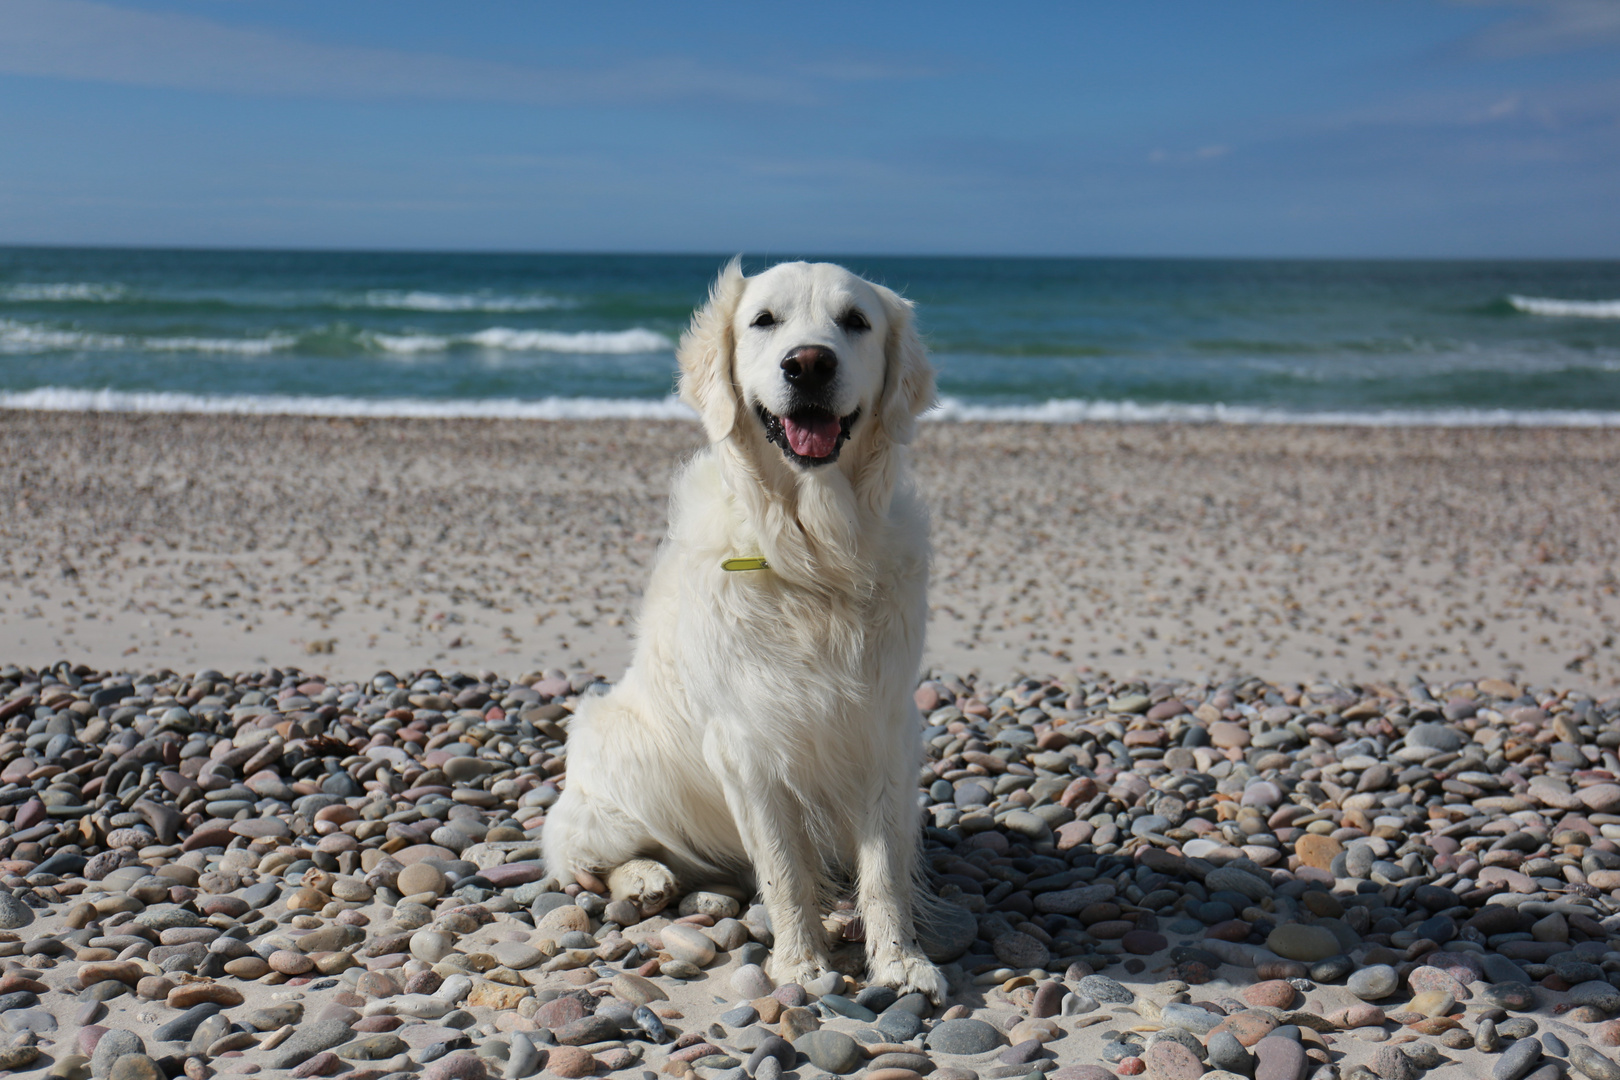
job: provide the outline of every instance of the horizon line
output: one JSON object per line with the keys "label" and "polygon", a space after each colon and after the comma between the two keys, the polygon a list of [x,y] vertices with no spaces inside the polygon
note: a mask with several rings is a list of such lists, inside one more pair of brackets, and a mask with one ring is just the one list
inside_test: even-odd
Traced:
{"label": "horizon line", "polygon": [[1033,261],[1322,262],[1409,262],[1440,263],[1514,262],[1535,263],[1620,263],[1620,253],[1606,256],[1514,255],[1415,255],[1411,254],[1349,255],[1248,254],[998,253],[828,250],[726,251],[590,248],[366,247],[120,243],[0,242],[0,251],[134,251],[208,254],[425,255],[533,257],[549,256],[729,259],[736,256],[770,259],[777,258],[835,259],[844,258]]}

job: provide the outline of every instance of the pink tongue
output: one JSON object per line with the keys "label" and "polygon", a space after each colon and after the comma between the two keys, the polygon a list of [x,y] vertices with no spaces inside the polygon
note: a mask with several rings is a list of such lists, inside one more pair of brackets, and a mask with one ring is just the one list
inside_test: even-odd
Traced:
{"label": "pink tongue", "polygon": [[786,416],[782,417],[783,428],[790,446],[795,454],[807,458],[823,458],[829,456],[835,448],[841,429],[840,420],[830,415],[797,418]]}

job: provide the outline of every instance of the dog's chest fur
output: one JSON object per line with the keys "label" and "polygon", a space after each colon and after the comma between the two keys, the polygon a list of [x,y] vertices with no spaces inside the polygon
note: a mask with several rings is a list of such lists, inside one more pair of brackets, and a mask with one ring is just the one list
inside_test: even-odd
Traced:
{"label": "dog's chest fur", "polygon": [[[725,558],[758,554],[757,538],[728,495],[717,470],[701,457],[677,481],[672,507],[674,538],[654,574],[671,576],[673,588],[652,588],[649,594],[663,597],[678,628],[662,645],[674,651],[668,668],[686,674],[674,703],[703,729],[708,751],[746,757],[773,773],[808,778],[830,789],[810,796],[814,800],[851,798],[896,767],[911,768],[915,755],[907,750],[909,687],[919,662],[926,616],[927,526],[920,508],[908,495],[895,499],[885,520],[867,523],[877,556],[865,586],[852,592],[803,587],[770,570],[729,572],[720,568]],[[711,658],[703,664],[681,662],[680,652]],[[889,542],[897,532],[906,542]]]}

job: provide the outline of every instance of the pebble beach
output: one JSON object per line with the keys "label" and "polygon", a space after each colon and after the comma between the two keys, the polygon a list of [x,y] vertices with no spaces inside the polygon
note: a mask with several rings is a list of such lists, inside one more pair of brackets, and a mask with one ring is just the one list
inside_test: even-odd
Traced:
{"label": "pebble beach", "polygon": [[386,422],[4,414],[4,430],[0,725],[0,1069],[63,1080],[273,1075],[440,1080],[602,1076],[788,1080],[1101,1080],[1141,1074],[1166,1080],[1620,1079],[1620,672],[1613,663],[1615,433],[926,424],[918,452],[919,482],[936,511],[932,647],[915,695],[925,723],[917,796],[935,908],[925,939],[952,986],[943,1008],[861,981],[861,924],[845,902],[825,917],[838,971],[804,986],[772,984],[764,910],[730,882],[704,883],[656,915],[548,875],[537,838],[567,776],[567,734],[577,704],[618,677],[670,470],[698,436],[690,425]]}

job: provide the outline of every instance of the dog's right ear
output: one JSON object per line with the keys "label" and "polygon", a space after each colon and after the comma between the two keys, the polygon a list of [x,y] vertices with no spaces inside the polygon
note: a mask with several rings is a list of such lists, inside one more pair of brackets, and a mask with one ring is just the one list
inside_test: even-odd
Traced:
{"label": "dog's right ear", "polygon": [[884,307],[889,325],[889,339],[885,347],[886,359],[885,388],[877,418],[893,441],[903,445],[911,441],[915,419],[935,403],[935,373],[916,329],[912,303],[886,287],[873,284]]}
{"label": "dog's right ear", "polygon": [[720,442],[729,436],[737,421],[739,402],[734,375],[734,346],[732,322],[746,283],[741,267],[741,258],[737,255],[725,266],[712,288],[707,304],[694,314],[690,325],[681,338],[677,352],[680,370],[679,387],[680,399],[698,413],[712,442]]}

